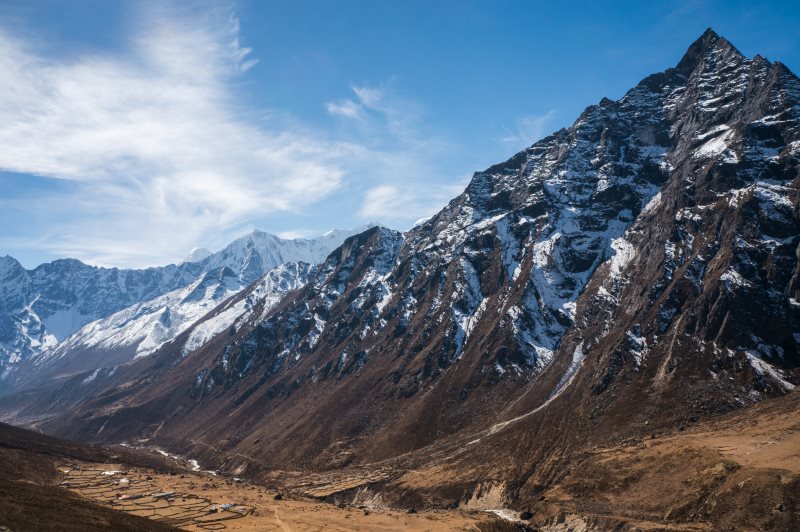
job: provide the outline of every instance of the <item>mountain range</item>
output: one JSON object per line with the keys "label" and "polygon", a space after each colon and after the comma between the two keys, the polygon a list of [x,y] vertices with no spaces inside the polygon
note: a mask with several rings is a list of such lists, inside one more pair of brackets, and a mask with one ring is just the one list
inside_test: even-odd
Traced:
{"label": "mountain range", "polygon": [[[609,487],[574,478],[572,469],[606,448],[683,429],[791,392],[800,381],[800,82],[784,64],[745,55],[710,29],[691,45],[677,66],[645,78],[618,100],[604,99],[586,108],[576,121],[499,164],[475,173],[465,191],[434,216],[404,233],[376,226],[348,237],[339,247],[275,274],[279,261],[236,260],[233,268],[222,252],[192,263],[137,274],[91,270],[127,289],[124,302],[104,303],[147,356],[104,364],[100,355],[86,368],[1,400],[4,417],[70,438],[164,447],[231,474],[273,481],[279,471],[300,470],[322,475],[345,468],[369,478],[361,486],[395,506],[497,504],[516,509],[545,508],[556,487],[582,512],[611,512],[580,498],[581,493],[617,493],[636,478]],[[731,472],[722,467],[718,483],[669,508],[647,501],[647,511],[675,523],[697,520],[701,512],[719,521],[732,496],[722,490]],[[61,299],[49,294],[13,303],[40,321],[26,328],[30,352],[52,346],[38,327],[56,333]],[[104,322],[62,344],[75,354],[117,342]],[[203,318],[194,310],[164,337],[177,311],[169,305],[212,290]],[[775,496],[795,502],[796,475],[785,481],[763,476]],[[787,526],[797,515],[754,510],[757,526]],[[113,299],[101,290],[90,308]],[[17,275],[39,280],[45,275],[22,271]],[[70,316],[87,316],[82,302]],[[755,495],[761,487],[739,488]]]}
{"label": "mountain range", "polygon": [[149,354],[207,313],[218,304],[254,282],[266,273],[280,267],[273,275],[268,290],[277,293],[294,287],[293,283],[303,282],[310,266],[320,262],[347,237],[364,230],[367,226],[354,230],[335,230],[315,239],[284,239],[257,230],[233,242],[217,253],[203,253],[196,250],[183,263],[142,270],[126,270],[92,267],[74,259],[58,260],[26,271],[13,257],[0,258],[0,374],[5,385],[43,375],[42,367],[52,367],[55,360],[59,361],[62,370],[75,371],[93,369],[99,364],[109,365]]}

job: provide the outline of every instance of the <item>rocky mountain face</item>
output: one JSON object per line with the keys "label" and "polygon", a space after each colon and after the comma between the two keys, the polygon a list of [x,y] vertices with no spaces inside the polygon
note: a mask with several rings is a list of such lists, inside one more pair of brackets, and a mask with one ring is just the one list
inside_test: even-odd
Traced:
{"label": "rocky mountain face", "polygon": [[[336,230],[314,239],[286,240],[258,230],[238,239],[219,252],[205,256],[194,253],[195,261],[142,270],[124,270],[92,267],[75,260],[58,260],[27,271],[11,257],[0,258],[0,374],[6,382],[29,378],[45,360],[78,358],[75,370],[87,369],[106,356],[108,365],[138,355],[148,354],[183,330],[222,301],[249,285],[267,272],[285,263],[294,263],[293,271],[299,275],[293,282],[302,282],[310,264],[318,264],[347,237],[365,228],[350,231]],[[32,361],[23,371],[16,368],[28,359]],[[287,288],[293,284],[276,282],[275,287]],[[275,272],[278,277],[285,277],[289,270]],[[78,352],[77,358],[68,354]]]}
{"label": "rocky mountain face", "polygon": [[[509,504],[533,506],[548,487],[576,474],[572,468],[599,447],[621,442],[640,442],[671,431],[681,432],[696,423],[770,397],[793,392],[800,379],[798,346],[800,327],[796,294],[800,252],[800,80],[783,65],[757,56],[749,61],[724,39],[709,31],[693,44],[677,68],[647,78],[618,102],[606,102],[608,114],[620,113],[629,98],[663,94],[662,107],[668,133],[667,172],[661,186],[611,246],[615,253],[595,270],[578,299],[574,323],[561,338],[551,365],[502,410],[502,420],[455,442],[441,452],[451,452],[444,484],[451,488],[474,478],[491,478],[502,485]],[[724,486],[722,474],[704,496],[674,503],[677,511],[684,505],[719,513],[708,501],[713,490]],[[633,480],[629,477],[614,487],[601,478],[585,479],[575,493],[618,489]],[[456,453],[457,445],[470,444],[464,453]],[[432,471],[425,467],[417,474],[423,477]],[[772,519],[771,509],[764,509],[765,519]],[[752,507],[747,511],[755,515],[763,511]],[[448,493],[439,485],[437,495]],[[775,493],[784,493],[776,482]]]}
{"label": "rocky mountain face", "polygon": [[643,416],[651,415],[660,404],[686,403],[689,419],[715,408],[728,409],[792,390],[798,381],[800,310],[796,302],[800,229],[798,186],[800,173],[800,81],[783,65],[758,56],[748,61],[729,42],[709,32],[690,49],[671,77],[687,80],[673,90],[664,107],[671,131],[671,176],[615,245],[621,255],[597,271],[584,295],[579,322],[562,341],[562,349],[593,354],[592,369],[583,372],[593,396],[593,415],[605,410],[621,416],[615,404],[644,404],[633,399],[643,392],[630,382],[639,382],[648,391]]}
{"label": "rocky mountain face", "polygon": [[130,365],[79,397],[74,391],[86,376],[78,375],[62,388],[74,398],[59,411],[58,394],[38,399],[39,408],[60,415],[42,426],[63,435],[111,441],[153,441],[241,475],[287,465],[318,469],[394,462],[406,470],[435,455],[430,476],[456,471],[423,489],[456,499],[479,478],[503,483],[507,500],[531,501],[569,448],[682,425],[792,390],[800,380],[800,313],[798,286],[800,243],[800,80],[782,64],[745,56],[710,30],[691,46],[678,66],[646,78],[618,101],[606,99],[586,109],[572,126],[547,137],[503,163],[475,174],[467,189],[434,217],[403,235],[378,227],[349,238],[327,258],[302,289],[290,292],[275,306],[255,301],[251,313],[192,352],[183,352],[191,328],[139,363]]}

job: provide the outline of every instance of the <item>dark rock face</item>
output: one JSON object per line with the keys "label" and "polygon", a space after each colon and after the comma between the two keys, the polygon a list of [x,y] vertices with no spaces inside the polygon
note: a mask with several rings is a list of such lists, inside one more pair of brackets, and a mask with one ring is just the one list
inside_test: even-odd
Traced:
{"label": "dark rock face", "polygon": [[[311,283],[287,296],[275,308],[222,335],[177,363],[169,345],[144,366],[129,368],[115,383],[138,383],[122,392],[109,390],[84,403],[73,416],[52,422],[50,428],[68,436],[93,434],[110,440],[146,436],[209,460],[229,456],[221,465],[244,472],[248,467],[293,464],[326,468],[390,457],[515,416],[548,419],[509,440],[530,464],[542,459],[544,447],[530,456],[531,433],[559,441],[584,434],[605,435],[651,425],[685,423],[791,390],[800,379],[798,371],[800,214],[800,80],[779,63],[747,58],[710,30],[694,43],[678,66],[647,78],[617,101],[606,100],[586,109],[572,127],[553,134],[501,164],[475,174],[466,190],[433,218],[403,236],[378,227],[351,238],[330,255]],[[514,429],[514,421],[493,426],[489,434]]]}
{"label": "dark rock face", "polygon": [[563,348],[592,353],[590,369],[585,370],[583,386],[592,390],[592,416],[606,410],[623,425],[635,411],[664,423],[697,418],[712,411],[726,410],[791,390],[798,381],[800,315],[795,296],[800,230],[797,189],[800,175],[800,81],[782,65],[759,57],[747,61],[726,40],[707,32],[691,49],[677,69],[685,81],[672,95],[666,107],[674,144],[669,157],[673,172],[660,191],[615,246],[626,252],[597,270],[578,307],[579,320],[562,342]]}

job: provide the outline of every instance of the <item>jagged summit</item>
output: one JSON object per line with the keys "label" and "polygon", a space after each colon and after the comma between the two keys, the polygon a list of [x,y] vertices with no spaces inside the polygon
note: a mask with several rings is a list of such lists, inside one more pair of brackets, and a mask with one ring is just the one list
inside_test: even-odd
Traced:
{"label": "jagged summit", "polygon": [[14,269],[18,268],[22,268],[22,266],[16,259],[9,255],[4,256],[0,257],[0,268],[4,270],[14,268]]}
{"label": "jagged summit", "polygon": [[746,57],[740,52],[726,39],[717,34],[713,29],[708,28],[689,48],[676,67],[676,69],[685,75],[688,76],[707,61],[714,56],[738,59],[743,59]]}

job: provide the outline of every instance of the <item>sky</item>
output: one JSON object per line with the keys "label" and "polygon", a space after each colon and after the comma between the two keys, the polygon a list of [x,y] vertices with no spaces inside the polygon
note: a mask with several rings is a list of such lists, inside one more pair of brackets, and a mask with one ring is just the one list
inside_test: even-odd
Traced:
{"label": "sky", "polygon": [[800,73],[800,7],[796,2],[706,1],[647,2],[425,1],[317,1],[251,0],[207,2],[0,0],[0,255],[12,255],[28,268],[58,258],[72,257],[99,266],[144,267],[179,261],[195,246],[216,250],[255,228],[290,238],[315,236],[333,228],[351,228],[373,221],[402,231],[437,211],[464,189],[472,173],[502,161],[546,135],[571,124],[585,107],[605,97],[617,99],[644,77],[677,64],[689,45],[710,26],[749,57],[759,53]]}

